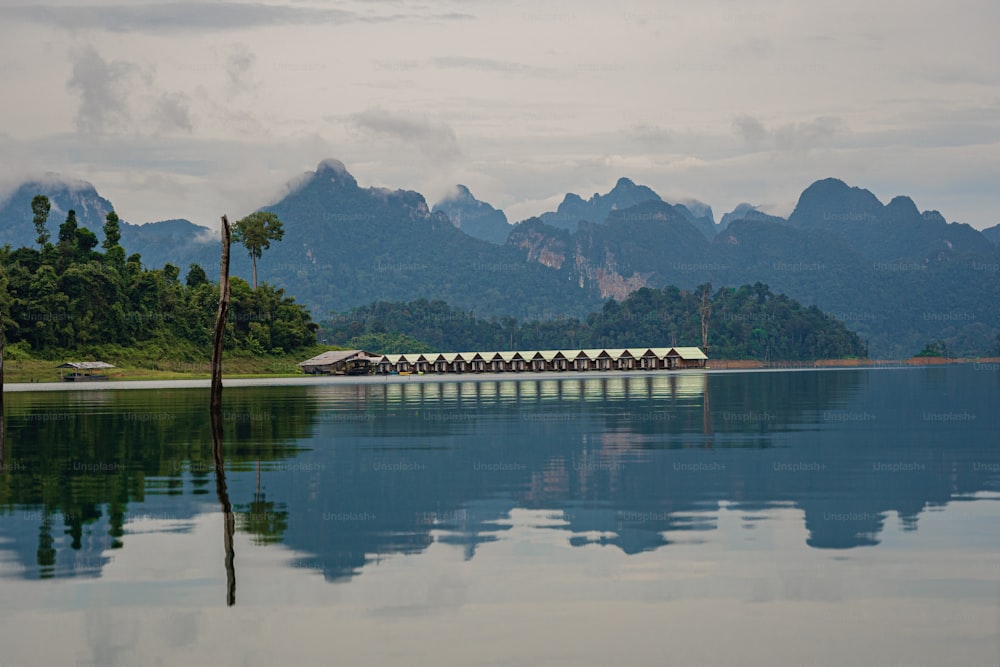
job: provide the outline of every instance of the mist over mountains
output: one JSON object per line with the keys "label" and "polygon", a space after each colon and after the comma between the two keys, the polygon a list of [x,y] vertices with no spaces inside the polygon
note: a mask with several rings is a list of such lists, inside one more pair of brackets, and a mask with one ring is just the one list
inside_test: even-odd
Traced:
{"label": "mist over mountains", "polygon": [[[502,211],[476,199],[464,185],[433,207],[417,192],[360,186],[342,163],[328,159],[300,178],[279,201],[267,207],[284,221],[285,238],[265,253],[258,266],[261,279],[284,289],[310,308],[317,319],[378,300],[441,299],[477,315],[543,319],[585,315],[610,298],[622,300],[638,288],[674,285],[687,290],[708,282],[716,288],[761,282],[807,305],[814,304],[841,320],[868,342],[872,357],[909,357],[931,340],[944,340],[954,355],[995,354],[1000,328],[1000,225],[981,232],[965,224],[949,223],[938,211],[920,211],[909,197],[897,197],[884,205],[870,192],[830,177],[807,186],[787,221],[743,203],[716,223],[711,207],[700,202],[668,203],[649,188],[622,177],[608,193],[584,197],[568,193],[557,210],[511,225]],[[23,184],[0,205],[0,244],[34,245],[30,200],[36,194],[48,194],[53,204],[47,227],[54,234],[69,208],[76,210],[80,225],[98,234],[112,205],[90,183],[50,180]],[[220,254],[215,232],[183,219],[140,225],[122,223],[122,244],[127,253],[140,253],[146,266],[199,264],[214,278]],[[233,274],[249,276],[251,262],[239,246],[233,254]]]}

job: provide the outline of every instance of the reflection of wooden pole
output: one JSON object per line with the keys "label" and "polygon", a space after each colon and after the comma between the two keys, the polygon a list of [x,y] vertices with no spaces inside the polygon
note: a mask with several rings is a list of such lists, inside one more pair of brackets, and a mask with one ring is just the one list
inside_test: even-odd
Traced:
{"label": "reflection of wooden pole", "polygon": [[700,310],[701,318],[702,349],[707,353],[709,348],[708,342],[709,322],[712,308],[709,300],[711,289],[711,283],[705,285],[702,294],[702,298]]}
{"label": "reflection of wooden pole", "polygon": [[222,225],[222,240],[220,274],[220,291],[218,311],[213,340],[212,358],[211,399],[210,404],[212,412],[221,411],[222,377],[222,362],[223,340],[230,299],[229,268],[229,260],[231,235],[229,222],[227,216],[223,215],[221,219]]}
{"label": "reflection of wooden pole", "polygon": [[234,561],[235,557],[234,546],[235,518],[228,495],[224,464],[222,416],[220,411],[212,411],[210,416],[212,429],[214,469],[215,470],[217,495],[224,518],[224,535],[225,565],[227,576],[227,606],[233,606],[235,602],[235,594],[236,586]]}

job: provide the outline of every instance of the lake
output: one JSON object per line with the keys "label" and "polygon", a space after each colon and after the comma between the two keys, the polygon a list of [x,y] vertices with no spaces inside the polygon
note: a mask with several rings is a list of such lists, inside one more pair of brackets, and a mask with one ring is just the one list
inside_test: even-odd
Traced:
{"label": "lake", "polygon": [[159,384],[130,389],[88,387],[65,391],[18,391],[7,395],[0,498],[0,665],[537,665],[998,665],[1000,653],[1000,369],[988,363],[937,367],[739,372],[615,373],[593,376],[421,377],[420,381],[226,385],[222,415],[223,465],[215,460],[207,389]]}

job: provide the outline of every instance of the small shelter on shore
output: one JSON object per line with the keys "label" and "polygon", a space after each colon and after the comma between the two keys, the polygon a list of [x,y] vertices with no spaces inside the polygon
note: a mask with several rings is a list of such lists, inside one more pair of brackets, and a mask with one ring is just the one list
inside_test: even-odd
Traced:
{"label": "small shelter on shore", "polygon": [[66,362],[57,366],[57,369],[67,368],[72,370],[61,375],[62,381],[98,381],[107,380],[109,376],[105,374],[94,372],[103,370],[115,368],[114,365],[101,361],[86,361],[84,362]]}

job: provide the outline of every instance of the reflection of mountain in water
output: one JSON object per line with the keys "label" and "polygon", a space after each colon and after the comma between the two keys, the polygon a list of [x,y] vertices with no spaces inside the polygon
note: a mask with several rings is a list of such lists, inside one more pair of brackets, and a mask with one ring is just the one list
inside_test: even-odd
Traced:
{"label": "reflection of mountain in water", "polygon": [[[356,572],[375,554],[422,549],[434,540],[463,541],[471,554],[479,541],[497,538],[511,507],[560,510],[565,521],[554,529],[569,531],[571,544],[610,544],[632,554],[668,544],[673,531],[713,529],[720,500],[749,514],[776,507],[796,506],[804,512],[811,547],[848,548],[877,543],[888,513],[895,511],[911,529],[923,508],[997,486],[998,454],[991,448],[997,421],[989,405],[998,398],[997,376],[954,368],[937,377],[934,370],[829,371],[614,378],[592,381],[417,384],[358,388],[348,397],[340,387],[325,388],[315,434],[329,450],[306,453],[302,459],[329,462],[308,490],[294,484],[281,494],[292,508],[286,544],[311,555],[310,567],[322,567],[330,579]],[[423,517],[464,517],[427,526]],[[494,513],[472,501],[487,498],[496,502]],[[704,419],[704,401],[711,400],[710,420]],[[963,413],[978,417],[954,427]]]}
{"label": "reflection of mountain in water", "polygon": [[[905,529],[916,529],[921,511],[981,492],[1000,490],[1000,455],[995,448],[1000,375],[968,366],[927,369],[620,375],[591,379],[420,382],[379,385],[324,384],[303,388],[275,388],[243,411],[273,416],[236,439],[237,423],[229,426],[230,495],[235,505],[252,508],[255,495],[282,510],[279,522],[266,511],[253,512],[239,527],[280,533],[259,536],[258,543],[280,541],[303,556],[299,565],[323,571],[329,581],[360,574],[364,565],[387,554],[420,552],[435,541],[460,545],[471,559],[481,543],[502,538],[514,508],[545,510],[561,518],[545,528],[567,532],[571,545],[609,544],[631,554],[667,546],[677,531],[714,530],[719,503],[758,519],[774,508],[797,507],[803,512],[810,547],[843,549],[878,543],[889,513],[897,512]],[[199,459],[179,443],[189,436],[171,431],[142,449],[148,469],[139,489],[165,495],[128,497],[134,513],[149,507],[184,518],[199,510],[192,474],[166,475],[162,467]],[[0,533],[14,541],[19,561],[34,563],[40,523],[0,516]],[[4,475],[2,507],[37,508],[37,494],[10,493],[12,475]],[[89,528],[97,556],[107,548],[104,523]],[[252,461],[264,451],[259,493]]]}

